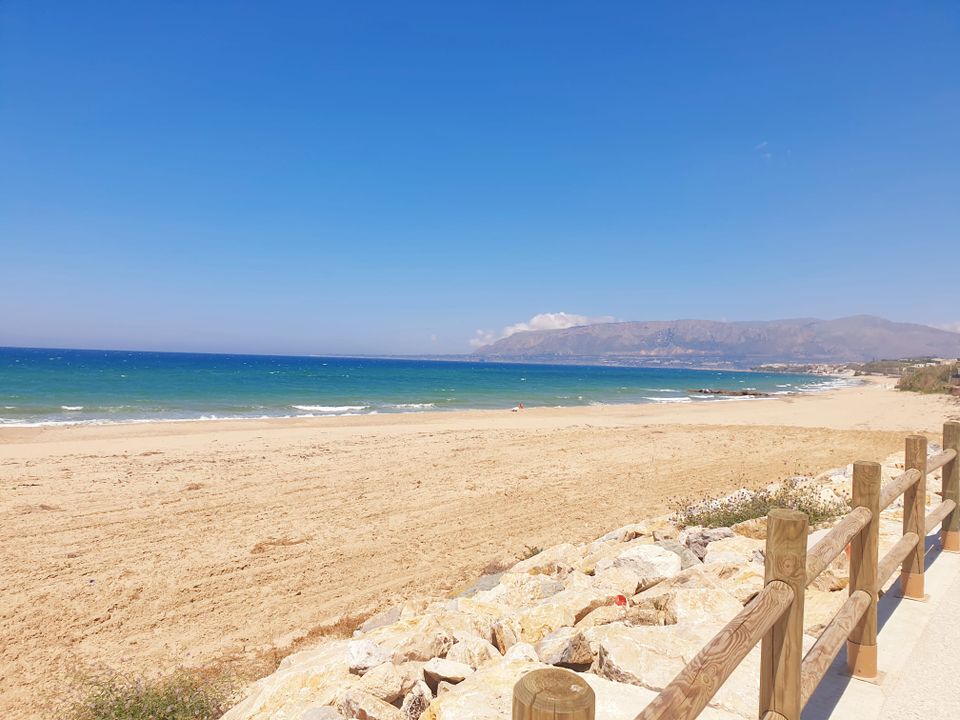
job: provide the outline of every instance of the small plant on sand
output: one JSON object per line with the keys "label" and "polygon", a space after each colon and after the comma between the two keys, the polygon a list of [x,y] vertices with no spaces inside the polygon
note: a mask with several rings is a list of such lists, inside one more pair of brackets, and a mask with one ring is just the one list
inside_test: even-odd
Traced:
{"label": "small plant on sand", "polygon": [[544,550],[538,546],[525,546],[525,547],[520,556],[520,560],[526,560],[535,556],[541,553]]}
{"label": "small plant on sand", "polygon": [[726,527],[748,520],[766,516],[774,508],[785,508],[798,510],[807,514],[812,526],[846,513],[850,509],[843,500],[823,496],[818,485],[787,481],[776,489],[752,491],[742,490],[723,498],[694,501],[683,499],[676,502],[676,510],[673,517],[674,522],[681,526]]}
{"label": "small plant on sand", "polygon": [[182,670],[158,679],[111,674],[88,678],[83,682],[82,699],[73,704],[66,716],[71,720],[217,720],[227,711],[234,685],[223,677],[208,677],[199,673]]}

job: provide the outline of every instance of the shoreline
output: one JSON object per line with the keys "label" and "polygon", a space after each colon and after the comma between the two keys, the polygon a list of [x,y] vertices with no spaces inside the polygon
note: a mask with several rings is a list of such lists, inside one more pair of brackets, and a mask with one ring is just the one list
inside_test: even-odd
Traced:
{"label": "shoreline", "polygon": [[671,511],[672,499],[716,496],[743,487],[759,487],[795,474],[813,474],[860,459],[880,459],[902,448],[904,432],[938,433],[944,420],[960,416],[960,403],[949,398],[896,392],[880,380],[833,391],[752,402],[657,404],[406,413],[343,417],[0,429],[0,569],[4,586],[0,610],[0,713],[27,719],[50,717],[49,708],[36,708],[38,696],[63,701],[64,678],[76,669],[104,666],[154,674],[177,667],[240,663],[288,648],[295,640],[341,616],[379,608],[412,597],[445,594],[478,578],[489,563],[518,557],[528,547],[589,540],[615,527]]}
{"label": "shoreline", "polygon": [[[435,407],[416,409],[376,410],[369,412],[349,412],[320,414],[308,413],[292,415],[230,416],[220,417],[208,416],[177,418],[149,418],[69,420],[26,422],[0,422],[0,440],[6,429],[16,430],[46,428],[91,427],[109,427],[135,425],[161,425],[181,423],[223,423],[268,421],[328,420],[337,418],[395,416],[436,414],[489,412],[494,413],[510,412],[512,408],[465,407],[447,408]],[[826,385],[816,388],[765,393],[755,395],[727,395],[726,391],[713,394],[697,394],[703,391],[684,390],[686,396],[651,400],[647,402],[594,402],[576,405],[529,405],[524,408],[525,412],[547,409],[569,411],[600,407],[635,408],[693,403],[711,403],[786,399],[825,394],[855,387],[870,382],[864,378],[851,378],[840,376],[811,375],[811,377],[831,377],[844,383],[836,385]]]}

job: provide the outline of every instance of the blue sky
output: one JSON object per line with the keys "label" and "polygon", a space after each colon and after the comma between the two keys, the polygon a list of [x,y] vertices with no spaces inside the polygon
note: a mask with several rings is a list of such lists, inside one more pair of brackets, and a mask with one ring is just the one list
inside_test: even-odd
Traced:
{"label": "blue sky", "polygon": [[491,334],[545,312],[629,319],[763,319],[872,313],[899,320],[944,324],[960,321],[960,6],[955,2],[772,3],[362,2],[44,2],[5,0],[0,6],[0,344],[295,353],[465,353],[478,329]]}

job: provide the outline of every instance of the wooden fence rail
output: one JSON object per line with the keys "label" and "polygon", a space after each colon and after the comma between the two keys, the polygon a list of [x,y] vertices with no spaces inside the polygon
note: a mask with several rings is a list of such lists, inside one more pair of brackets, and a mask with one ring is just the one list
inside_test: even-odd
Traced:
{"label": "wooden fence rail", "polygon": [[[774,510],[768,513],[764,588],[732,619],[640,713],[635,720],[691,720],[699,715],[738,665],[757,644],[761,644],[761,668],[758,716],[765,720],[799,720],[801,712],[843,646],[847,646],[847,664],[852,676],[869,680],[877,676],[877,602],[881,589],[899,567],[901,592],[906,599],[924,598],[924,539],[939,524],[941,550],[960,553],[960,422],[947,422],[943,428],[943,451],[928,459],[926,437],[912,434],[905,441],[905,471],[882,487],[879,463],[859,461],[854,464],[852,510],[807,552],[807,516],[792,510]],[[514,687],[513,720],[594,720],[594,695],[578,675],[560,668],[529,672]],[[806,655],[802,655],[804,591],[848,545],[850,549],[849,596]],[[880,512],[902,496],[904,505],[902,537],[882,558],[878,557]],[[942,468],[942,502],[926,514],[926,475]]]}

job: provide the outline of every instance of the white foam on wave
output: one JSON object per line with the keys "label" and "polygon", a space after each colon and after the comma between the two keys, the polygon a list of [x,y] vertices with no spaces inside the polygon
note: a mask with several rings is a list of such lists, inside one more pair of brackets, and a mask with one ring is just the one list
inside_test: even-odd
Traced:
{"label": "white foam on wave", "polygon": [[397,409],[427,409],[436,407],[435,403],[401,403],[388,406]]}
{"label": "white foam on wave", "polygon": [[366,409],[367,405],[361,406],[332,406],[310,405],[293,405],[292,408],[306,412],[335,413],[342,413],[359,411]]}
{"label": "white foam on wave", "polygon": [[79,411],[84,409],[84,406],[70,406],[62,405],[60,410],[69,411]]}
{"label": "white foam on wave", "polygon": [[692,399],[688,397],[673,397],[669,398],[657,397],[646,397],[645,395],[643,399],[648,400],[655,403],[683,403],[692,402]]}

